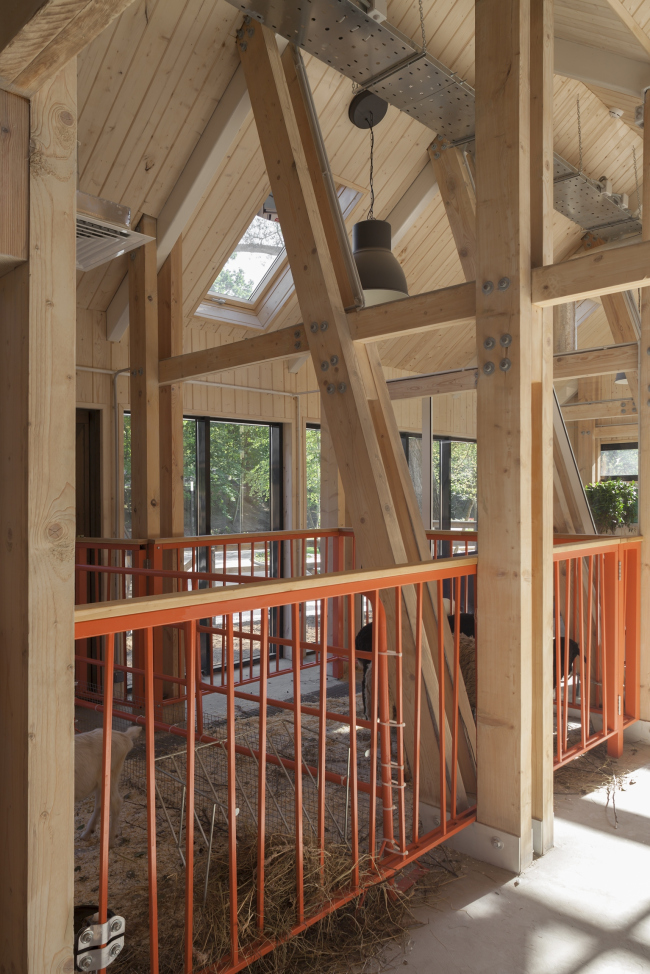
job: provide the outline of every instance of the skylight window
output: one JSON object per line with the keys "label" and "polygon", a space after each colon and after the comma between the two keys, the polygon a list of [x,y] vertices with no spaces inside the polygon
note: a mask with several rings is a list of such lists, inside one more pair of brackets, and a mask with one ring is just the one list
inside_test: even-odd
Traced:
{"label": "skylight window", "polygon": [[259,213],[255,216],[229,259],[210,289],[210,294],[226,298],[233,298],[241,301],[252,302],[265,283],[282,261],[286,253],[283,237],[272,196],[269,196]]}

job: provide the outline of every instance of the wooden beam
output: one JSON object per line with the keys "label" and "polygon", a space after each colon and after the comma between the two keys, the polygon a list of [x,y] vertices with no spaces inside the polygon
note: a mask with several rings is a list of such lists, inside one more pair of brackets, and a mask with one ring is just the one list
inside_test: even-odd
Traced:
{"label": "wooden beam", "polygon": [[554,394],[553,419],[554,463],[554,532],[562,534],[594,534],[595,530],[588,502],[584,490],[573,449],[568,436],[561,408]]}
{"label": "wooden beam", "polygon": [[[262,25],[251,23],[239,46],[265,162],[278,210],[293,278],[307,338],[323,394],[322,406],[330,429],[362,565],[398,564],[406,558],[405,542],[383,462],[355,349],[344,310],[313,183],[321,174],[310,172],[303,144],[312,134],[299,128],[273,33]],[[428,756],[421,766],[423,797],[433,800],[438,792],[435,758],[437,750],[433,716],[438,683],[431,648],[427,642],[422,658],[422,678],[431,706],[423,709],[423,753]],[[405,639],[403,643],[405,682],[419,678],[413,667],[416,625],[414,592],[404,592]],[[411,698],[405,694],[405,720],[413,719]],[[385,606],[390,630],[393,611],[389,599]]]}
{"label": "wooden beam", "polygon": [[[183,450],[183,387],[180,383],[159,386],[160,457],[160,528],[163,536],[178,537],[184,535]],[[181,355],[183,348],[182,281],[182,238],[179,237],[158,274],[158,353],[163,358]]]}
{"label": "wooden beam", "polygon": [[354,341],[369,342],[389,339],[454,325],[460,327],[474,321],[476,306],[475,285],[473,281],[387,303],[352,312],[348,316],[350,335]]}
{"label": "wooden beam", "polygon": [[50,79],[96,37],[131,4],[132,0],[80,0],[70,3],[57,0],[5,0],[0,25],[0,86],[30,97],[46,81]]}
{"label": "wooden beam", "polygon": [[[31,141],[32,164],[29,181],[29,260],[0,279],[0,318],[4,323],[0,361],[0,438],[3,462],[0,483],[0,661],[0,728],[4,744],[0,755],[3,882],[0,888],[0,967],[23,974],[57,974],[73,970],[74,686],[75,400],[75,346],[76,64],[75,59],[35,94],[30,107],[30,131],[24,130],[22,150],[15,158],[21,169]],[[0,224],[11,201],[2,193]],[[19,185],[21,176],[6,185]]]}
{"label": "wooden beam", "polygon": [[534,268],[532,274],[532,299],[535,304],[545,307],[645,286],[650,280],[650,241],[642,241],[623,248],[594,252],[557,264]]}
{"label": "wooden beam", "polygon": [[286,358],[292,358],[308,347],[304,328],[301,324],[252,338],[161,360],[159,366],[159,380],[161,384],[166,384],[218,372]]}
{"label": "wooden beam", "polygon": [[[640,698],[631,705],[638,703],[641,720],[650,721],[650,396],[644,393],[640,401],[638,439],[638,448],[639,531],[643,539],[641,546],[641,591],[640,646]],[[650,391],[650,291],[650,286],[641,291],[641,304],[639,374],[639,389]],[[645,90],[644,113],[649,122],[643,131],[643,216],[642,231],[644,243],[650,247],[650,91]]]}
{"label": "wooden beam", "polygon": [[476,390],[477,372],[476,368],[470,368],[390,380],[387,383],[390,399],[394,401],[404,399],[426,397],[456,392]]}
{"label": "wooden beam", "polygon": [[631,441],[637,440],[639,433],[639,429],[638,422],[630,422],[623,424],[616,424],[599,426],[595,424],[594,434],[595,438],[601,441],[609,439],[625,439]]}
{"label": "wooden beam", "polygon": [[553,360],[553,375],[554,381],[562,381],[574,378],[584,378],[615,373],[621,371],[628,372],[635,371],[638,367],[638,343],[636,342],[593,349],[584,349],[564,354],[554,355]]}
{"label": "wooden beam", "polygon": [[[549,309],[532,308],[531,410],[531,487],[532,633],[532,741],[531,806],[534,853],[544,855],[554,844],[553,773],[553,699],[552,661],[553,579],[552,559],[554,499],[553,483],[554,459],[553,423],[553,312]],[[553,0],[530,0],[530,125],[531,263],[541,266],[553,263],[553,55]]]}
{"label": "wooden beam", "polygon": [[570,422],[608,418],[616,418],[624,416],[632,416],[636,414],[635,406],[631,398],[622,398],[622,399],[566,404],[562,406],[562,414],[565,422]]}
{"label": "wooden beam", "polygon": [[154,538],[160,537],[160,470],[159,427],[157,270],[156,265],[156,227],[154,218],[144,215],[139,224],[139,230],[155,239],[130,253],[129,268],[130,334],[130,361],[131,373],[130,388],[131,420],[132,534],[139,537]]}
{"label": "wooden beam", "polygon": [[461,149],[455,147],[443,148],[444,139],[435,140],[429,147],[429,155],[453,236],[466,280],[471,281],[476,280],[476,248],[475,231],[476,209],[475,195]]}
{"label": "wooden beam", "polygon": [[0,222],[0,277],[28,259],[29,195],[28,189],[29,177],[29,102],[19,96],[0,90],[0,185],[2,189],[2,218]]}
{"label": "wooden beam", "polygon": [[602,304],[614,339],[616,343],[631,342],[635,343],[637,350],[637,364],[633,367],[616,370],[626,372],[630,391],[638,409],[639,403],[638,368],[638,341],[640,333],[640,322],[639,313],[632,293],[626,291],[602,296]]}
{"label": "wooden beam", "polygon": [[595,56],[593,46],[556,37],[554,45],[554,69],[555,73],[581,81],[588,86],[607,89],[641,99],[644,88],[650,84],[650,64],[637,58],[630,57],[600,48]]}
{"label": "wooden beam", "polygon": [[[518,854],[510,868],[523,869],[532,861],[531,774],[531,730],[530,705],[532,690],[531,561],[531,376],[532,328],[530,299],[529,144],[529,6],[527,0],[477,0],[475,10],[476,38],[476,210],[477,262],[476,325],[479,374],[477,389],[477,445],[481,547],[477,583],[481,646],[477,675],[478,823],[518,838]],[[507,332],[512,340],[507,352],[511,367],[503,372],[498,364],[505,355],[498,339]],[[501,291],[495,284],[506,277],[512,285]],[[489,293],[479,285],[485,281],[495,282]],[[496,338],[496,348],[484,347],[487,338]],[[489,361],[495,369],[489,374],[483,370]]]}

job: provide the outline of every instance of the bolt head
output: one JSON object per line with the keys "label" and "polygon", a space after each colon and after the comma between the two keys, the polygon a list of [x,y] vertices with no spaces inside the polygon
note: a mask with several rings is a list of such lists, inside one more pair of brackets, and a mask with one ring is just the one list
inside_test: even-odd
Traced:
{"label": "bolt head", "polygon": [[500,336],[500,345],[505,348],[509,347],[512,343],[512,336],[507,333]]}
{"label": "bolt head", "polygon": [[334,393],[336,388],[334,384],[331,383],[327,385],[327,392],[328,394],[332,394]]}
{"label": "bolt head", "polygon": [[510,370],[512,364],[511,360],[507,358],[503,358],[499,363],[499,367],[501,371],[506,372]]}
{"label": "bolt head", "polygon": [[88,956],[79,959],[78,964],[81,970],[89,970],[92,965],[92,958]]}
{"label": "bolt head", "polygon": [[483,373],[486,375],[490,375],[494,373],[495,367],[493,362],[486,362],[483,367]]}
{"label": "bolt head", "polygon": [[343,383],[339,383],[338,390],[340,393],[344,393],[346,390],[346,383],[341,382]]}
{"label": "bolt head", "polygon": [[494,289],[494,285],[492,281],[485,281],[482,285],[482,292],[487,295],[491,293]]}
{"label": "bolt head", "polygon": [[321,330],[322,331],[326,331],[328,328],[328,322],[326,321],[322,321],[320,326]]}
{"label": "bolt head", "polygon": [[302,342],[298,341],[294,343],[294,348],[296,349],[300,349],[301,347],[301,343]]}
{"label": "bolt head", "polygon": [[111,947],[109,952],[112,957],[116,957],[120,953],[122,949],[122,944],[116,941]]}
{"label": "bolt head", "polygon": [[433,155],[435,159],[439,159],[440,157],[440,152],[437,151],[433,153]]}
{"label": "bolt head", "polygon": [[334,366],[338,364],[338,357],[337,355],[333,355],[330,359],[330,363],[333,367]]}
{"label": "bolt head", "polygon": [[318,323],[316,322],[311,322],[310,326],[310,330],[313,334],[314,333],[318,331]]}
{"label": "bolt head", "polygon": [[329,364],[330,363],[325,360],[321,362],[321,371],[326,372],[329,368]]}
{"label": "bolt head", "polygon": [[81,933],[79,939],[82,944],[88,944],[92,941],[93,937],[91,930],[88,929]]}
{"label": "bolt head", "polygon": [[294,331],[294,338],[299,339],[301,336],[301,334],[299,330],[295,330],[297,331]]}
{"label": "bolt head", "polygon": [[496,849],[500,850],[504,848],[504,844],[502,840],[501,840],[496,836],[494,836],[491,841],[492,846]]}
{"label": "bolt head", "polygon": [[119,918],[115,918],[111,921],[110,928],[111,932],[116,933],[120,930],[122,926],[122,922]]}
{"label": "bolt head", "polygon": [[504,277],[499,280],[497,287],[500,291],[504,291],[508,289],[510,285],[510,281],[508,277]]}
{"label": "bolt head", "polygon": [[489,350],[493,349],[497,343],[493,337],[488,337],[484,340],[483,345],[484,349]]}
{"label": "bolt head", "polygon": [[247,44],[246,42],[243,42],[240,44],[240,48],[244,53],[247,49]]}

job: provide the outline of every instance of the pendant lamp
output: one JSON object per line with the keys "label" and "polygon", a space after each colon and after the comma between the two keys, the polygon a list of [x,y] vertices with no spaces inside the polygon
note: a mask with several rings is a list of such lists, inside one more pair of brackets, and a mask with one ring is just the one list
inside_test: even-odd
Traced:
{"label": "pendant lamp", "polygon": [[370,207],[367,219],[354,224],[352,234],[352,250],[364,294],[366,307],[408,297],[407,282],[403,271],[391,249],[391,226],[388,222],[374,219],[374,126],[384,118],[388,104],[370,91],[362,91],[355,96],[350,105],[348,114],[351,122],[359,129],[370,129]]}
{"label": "pendant lamp", "polygon": [[617,372],[614,381],[616,385],[627,385],[628,381],[625,372]]}

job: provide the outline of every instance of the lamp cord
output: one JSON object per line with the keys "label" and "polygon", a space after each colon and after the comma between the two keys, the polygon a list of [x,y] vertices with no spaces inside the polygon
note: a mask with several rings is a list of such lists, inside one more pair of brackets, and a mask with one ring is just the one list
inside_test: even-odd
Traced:
{"label": "lamp cord", "polygon": [[370,193],[370,206],[367,219],[370,220],[374,220],[374,204],[375,200],[374,187],[374,141],[373,118],[372,112],[368,112],[368,116],[370,135],[370,173],[369,177]]}
{"label": "lamp cord", "polygon": [[419,10],[420,24],[422,39],[422,53],[426,55],[427,51],[426,46],[426,38],[424,20],[423,5],[422,0],[419,0]]}

